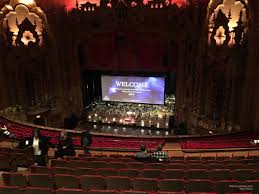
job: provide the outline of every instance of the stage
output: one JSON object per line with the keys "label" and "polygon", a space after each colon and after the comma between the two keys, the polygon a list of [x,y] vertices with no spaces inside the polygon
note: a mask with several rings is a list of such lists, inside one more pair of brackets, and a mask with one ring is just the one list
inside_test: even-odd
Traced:
{"label": "stage", "polygon": [[90,106],[85,108],[83,116],[84,121],[95,123],[112,124],[116,124],[128,126],[144,127],[146,128],[169,129],[172,122],[172,118],[174,118],[174,114],[175,96],[167,96],[165,105],[153,105],[145,104],[123,103],[110,103],[101,101],[92,103]]}

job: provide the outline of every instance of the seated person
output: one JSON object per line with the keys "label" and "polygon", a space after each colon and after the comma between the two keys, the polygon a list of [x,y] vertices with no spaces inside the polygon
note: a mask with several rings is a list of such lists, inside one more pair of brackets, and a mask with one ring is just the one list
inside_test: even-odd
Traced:
{"label": "seated person", "polygon": [[67,132],[63,131],[60,135],[58,147],[56,152],[55,155],[56,158],[63,158],[65,156],[75,156],[75,151],[72,143],[72,139],[68,134]]}
{"label": "seated person", "polygon": [[158,162],[164,161],[168,161],[169,159],[169,158],[166,152],[162,151],[162,145],[160,145],[157,147],[157,151],[155,151],[155,152],[151,154],[152,159],[156,160],[154,161],[160,161]]}
{"label": "seated person", "polygon": [[140,150],[140,152],[137,152],[134,157],[135,159],[140,160],[146,160],[150,158],[150,154],[148,153],[147,152],[145,145],[141,145]]}
{"label": "seated person", "polygon": [[8,138],[13,139],[15,138],[15,135],[10,132],[6,126],[7,125],[0,125],[1,126],[0,129],[0,137],[4,138]]}
{"label": "seated person", "polygon": [[82,132],[82,137],[81,135],[82,145],[84,150],[84,154],[90,154],[89,149],[88,151],[88,146],[90,146],[92,142],[92,137],[88,130],[87,129],[83,131]]}
{"label": "seated person", "polygon": [[31,147],[33,152],[35,165],[45,166],[46,165],[46,161],[45,158],[48,153],[49,147],[55,148],[54,147],[54,145],[50,142],[49,141],[47,137],[41,135],[40,133],[40,129],[35,129],[33,133],[33,136],[30,137],[25,139],[19,143],[19,146],[22,148],[29,148]]}

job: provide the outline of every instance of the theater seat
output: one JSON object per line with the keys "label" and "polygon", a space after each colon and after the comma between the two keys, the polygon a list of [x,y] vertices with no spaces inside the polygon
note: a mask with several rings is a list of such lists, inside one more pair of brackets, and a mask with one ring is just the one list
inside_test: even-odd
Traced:
{"label": "theater seat", "polygon": [[117,176],[118,174],[118,170],[110,168],[98,168],[100,169],[96,170],[96,173],[103,176]]}
{"label": "theater seat", "polygon": [[160,177],[162,173],[162,171],[158,169],[144,169],[140,171],[139,177],[146,178],[160,178]]}
{"label": "theater seat", "polygon": [[124,176],[132,178],[134,178],[138,177],[138,176],[140,172],[139,170],[135,169],[121,169],[118,173],[119,176]]}
{"label": "theater seat", "polygon": [[84,194],[83,190],[81,189],[69,189],[61,188],[56,190],[56,194]]}
{"label": "theater seat", "polygon": [[44,166],[31,166],[30,169],[31,173],[44,174],[51,174],[51,171],[48,167]]}
{"label": "theater seat", "polygon": [[133,180],[132,179],[133,190],[144,191],[156,192],[158,189],[158,184],[156,180],[154,179],[141,178],[137,178]]}
{"label": "theater seat", "polygon": [[30,174],[26,177],[28,177],[28,182],[30,186],[35,187],[41,187],[52,188],[53,186],[53,181],[49,174]]}
{"label": "theater seat", "polygon": [[120,190],[118,191],[125,190],[130,190],[132,187],[130,179],[127,177],[117,177],[119,176],[115,177],[116,176],[112,177],[107,177],[106,180],[107,185],[107,189],[112,190]]}
{"label": "theater seat", "polygon": [[25,190],[25,194],[54,194],[54,192],[49,188],[32,187],[26,187]]}
{"label": "theater seat", "polygon": [[18,187],[4,186],[0,186],[0,194],[24,194],[24,191],[22,190]]}
{"label": "theater seat", "polygon": [[185,171],[181,170],[177,170],[169,169],[168,170],[164,170],[163,174],[162,172],[162,177],[164,177],[166,179],[184,179],[186,175],[185,176]]}
{"label": "theater seat", "polygon": [[188,193],[193,192],[212,192],[216,191],[214,189],[214,184],[209,180],[189,180],[186,185],[186,190]]}
{"label": "theater seat", "polygon": [[64,188],[79,189],[79,178],[75,176],[71,175],[61,174],[56,174],[55,176],[54,174],[54,179],[56,187],[59,188]]}
{"label": "theater seat", "polygon": [[141,191],[123,191],[120,193],[125,194],[149,194],[149,192]]}
{"label": "theater seat", "polygon": [[159,186],[158,186],[160,191],[165,191],[169,192],[174,191],[174,192],[179,191],[183,191],[185,188],[185,184],[184,180],[170,179],[163,179],[159,182]]}
{"label": "theater seat", "polygon": [[80,176],[81,175],[96,175],[97,173],[98,172],[94,169],[90,168],[84,168],[80,167],[82,168],[78,168],[75,170],[76,174]]}
{"label": "theater seat", "polygon": [[105,180],[102,176],[94,175],[82,175],[84,176],[80,176],[80,182],[82,189],[86,190],[95,189],[99,189],[103,190],[106,189],[106,184]]}
{"label": "theater seat", "polygon": [[88,194],[121,194],[119,192],[112,190],[92,190],[87,193]]}
{"label": "theater seat", "polygon": [[10,186],[14,186],[23,187],[27,186],[27,181],[26,176],[18,173],[3,173],[2,175],[4,182],[5,185]]}
{"label": "theater seat", "polygon": [[52,173],[55,174],[66,174],[75,175],[76,173],[77,172],[73,169],[69,167],[53,167],[52,169]]}

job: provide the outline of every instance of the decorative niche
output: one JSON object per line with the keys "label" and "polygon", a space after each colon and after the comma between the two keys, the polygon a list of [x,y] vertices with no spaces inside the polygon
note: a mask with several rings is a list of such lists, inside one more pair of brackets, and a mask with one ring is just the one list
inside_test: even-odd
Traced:
{"label": "decorative niche", "polygon": [[5,38],[8,44],[15,47],[43,46],[44,38],[47,27],[47,22],[46,17],[44,13],[41,8],[37,6],[35,0],[10,0],[9,4],[7,4],[1,9],[0,14],[0,22],[1,28],[3,32]]}
{"label": "decorative niche", "polygon": [[228,47],[232,47],[236,45],[242,45],[245,41],[247,32],[249,15],[248,14],[247,0],[211,0],[209,4],[208,13],[208,21],[209,19],[208,28],[208,41],[209,45],[223,46]]}

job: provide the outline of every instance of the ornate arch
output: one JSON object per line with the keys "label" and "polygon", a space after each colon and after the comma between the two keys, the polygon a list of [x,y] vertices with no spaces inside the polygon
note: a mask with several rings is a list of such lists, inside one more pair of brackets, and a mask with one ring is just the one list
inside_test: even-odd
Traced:
{"label": "ornate arch", "polygon": [[10,0],[9,4],[7,4],[1,9],[0,14],[0,24],[2,33],[9,44],[16,47],[19,46],[43,46],[43,40],[47,27],[47,22],[46,17],[44,13],[41,8],[37,6],[35,0]]}
{"label": "ornate arch", "polygon": [[220,46],[226,46],[231,47],[237,45],[243,44],[247,32],[249,16],[248,11],[247,0],[211,0],[208,7],[208,40],[209,44]]}

